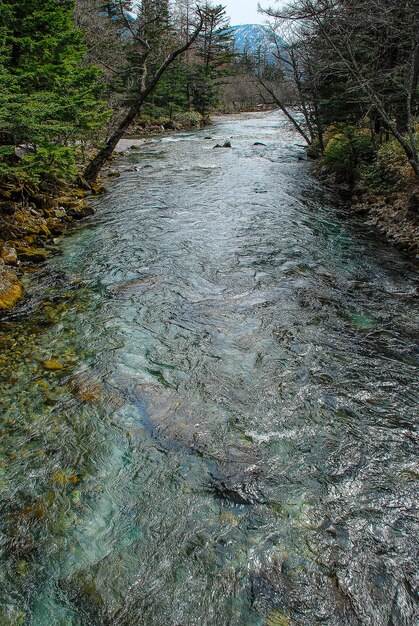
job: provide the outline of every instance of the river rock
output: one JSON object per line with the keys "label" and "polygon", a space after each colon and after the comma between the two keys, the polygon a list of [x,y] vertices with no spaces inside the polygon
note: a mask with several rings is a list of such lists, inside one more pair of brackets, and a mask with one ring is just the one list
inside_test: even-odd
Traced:
{"label": "river rock", "polygon": [[52,196],[45,194],[31,194],[31,200],[37,208],[43,211],[51,209],[54,205],[54,199]]}
{"label": "river rock", "polygon": [[92,183],[91,188],[92,194],[95,195],[102,195],[106,193],[107,193],[108,189],[103,185],[101,185],[97,183]]}
{"label": "river rock", "polygon": [[13,246],[6,245],[5,244],[1,250],[0,256],[3,260],[6,265],[11,265],[16,266],[18,261],[16,250]]}
{"label": "river rock", "polygon": [[20,247],[17,249],[18,259],[25,262],[38,263],[45,262],[47,258],[47,254],[45,250],[41,248],[25,247]]}
{"label": "river rock", "polygon": [[48,227],[53,236],[61,235],[64,232],[65,228],[65,223],[59,219],[57,218],[49,218],[47,222]]}
{"label": "river rock", "polygon": [[53,209],[52,213],[54,217],[60,219],[64,219],[67,217],[67,213],[64,207],[62,206],[56,207],[58,208]]}
{"label": "river rock", "polygon": [[2,260],[2,264],[0,264],[0,311],[10,310],[23,298],[24,292],[23,287],[19,281],[15,273],[4,266],[4,261]]}
{"label": "river rock", "polygon": [[79,203],[67,209],[67,214],[75,220],[80,220],[86,217],[94,214],[95,212],[94,208],[90,205],[84,202]]}
{"label": "river rock", "polygon": [[258,482],[260,471],[256,465],[244,465],[240,462],[233,461],[232,462],[221,464],[217,468],[217,472],[210,472],[210,486],[216,497],[220,499],[236,505],[243,505],[262,504],[266,503],[266,498],[260,490]]}
{"label": "river rock", "polygon": [[230,140],[226,140],[223,145],[220,144],[216,144],[214,147],[214,149],[219,148],[232,148],[232,146]]}

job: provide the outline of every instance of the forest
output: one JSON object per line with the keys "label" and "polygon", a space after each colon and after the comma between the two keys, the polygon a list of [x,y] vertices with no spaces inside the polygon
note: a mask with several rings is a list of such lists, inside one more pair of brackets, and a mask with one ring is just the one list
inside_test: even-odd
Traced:
{"label": "forest", "polygon": [[309,155],[323,157],[324,165],[350,185],[357,182],[394,189],[401,177],[415,183],[419,175],[418,138],[419,23],[417,1],[363,0],[344,2],[311,0],[294,2],[282,9],[267,9],[272,32],[279,31],[283,37],[270,61],[261,47],[237,54],[224,6],[206,3],[200,10],[187,0],[170,3],[164,0],[142,1],[140,12],[135,15],[136,3],[128,0],[103,3],[91,0],[48,2],[2,0],[0,129],[1,135],[1,176],[4,183],[47,185],[71,180],[84,171],[87,178],[95,179],[101,166],[88,163],[93,151],[110,139],[108,158],[119,139],[140,115],[143,122],[150,116],[170,129],[177,121],[200,125],[218,107],[235,103],[234,81],[239,75],[250,91],[257,83],[256,97],[283,110],[309,147]]}

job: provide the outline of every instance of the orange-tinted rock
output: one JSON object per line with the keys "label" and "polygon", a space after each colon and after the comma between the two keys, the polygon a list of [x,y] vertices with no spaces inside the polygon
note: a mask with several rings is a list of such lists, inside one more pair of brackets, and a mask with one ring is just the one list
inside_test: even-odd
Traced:
{"label": "orange-tinted rock", "polygon": [[16,274],[9,270],[5,270],[4,265],[0,267],[0,311],[10,310],[23,298],[24,292],[23,287],[17,278]]}
{"label": "orange-tinted rock", "polygon": [[47,257],[47,254],[45,250],[41,248],[22,247],[17,250],[19,259],[26,262],[39,263],[46,261]]}
{"label": "orange-tinted rock", "polygon": [[63,366],[61,362],[60,362],[56,359],[50,359],[50,360],[43,362],[43,366],[47,369],[53,371],[59,371],[63,369]]}
{"label": "orange-tinted rock", "polygon": [[2,258],[6,265],[17,265],[18,258],[17,255],[16,250],[13,246],[5,245],[4,245],[1,250],[0,257]]}

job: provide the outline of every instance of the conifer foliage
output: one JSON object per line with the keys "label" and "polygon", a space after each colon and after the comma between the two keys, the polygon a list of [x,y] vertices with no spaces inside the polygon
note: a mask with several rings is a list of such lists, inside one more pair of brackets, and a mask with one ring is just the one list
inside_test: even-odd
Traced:
{"label": "conifer foliage", "polygon": [[2,180],[23,184],[30,182],[37,184],[57,183],[75,176],[77,154],[85,140],[95,135],[103,125],[108,113],[102,99],[102,87],[99,81],[99,69],[84,63],[86,48],[80,32],[74,29],[72,20],[73,0],[0,0],[0,176]]}

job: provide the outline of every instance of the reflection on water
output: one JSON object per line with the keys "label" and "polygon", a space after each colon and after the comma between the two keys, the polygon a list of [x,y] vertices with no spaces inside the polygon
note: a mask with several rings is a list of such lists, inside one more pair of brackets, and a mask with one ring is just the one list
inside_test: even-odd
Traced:
{"label": "reflection on water", "polygon": [[[44,625],[264,625],[412,625],[419,617],[414,595],[417,570],[417,443],[413,410],[417,407],[415,336],[417,310],[415,272],[399,255],[347,220],[337,219],[335,201],[310,178],[307,166],[298,161],[298,140],[280,116],[272,113],[219,118],[211,130],[213,141],[204,139],[208,131],[156,139],[120,160],[121,176],[98,204],[98,214],[64,242],[64,255],[54,258],[30,287],[26,309],[3,322],[0,335],[1,451],[1,623]],[[231,137],[233,150],[213,150],[214,144]]]}

